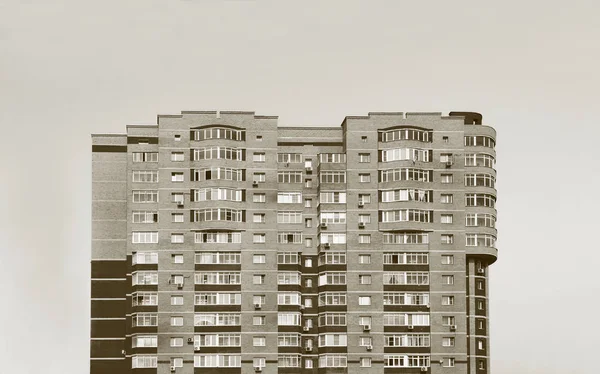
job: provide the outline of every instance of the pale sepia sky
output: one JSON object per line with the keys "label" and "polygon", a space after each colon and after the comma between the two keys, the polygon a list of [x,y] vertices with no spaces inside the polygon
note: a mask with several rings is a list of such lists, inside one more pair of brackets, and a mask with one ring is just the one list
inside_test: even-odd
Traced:
{"label": "pale sepia sky", "polygon": [[346,115],[364,115],[371,111],[477,111],[498,130],[499,259],[491,271],[491,349],[493,374],[535,373],[542,374],[597,373],[599,271],[599,246],[590,233],[598,229],[600,179],[598,115],[600,51],[599,4],[593,1],[373,1],[65,0],[4,0],[0,2],[0,176],[0,373],[80,374],[88,372],[91,163],[90,133],[124,132],[126,124],[155,124],[157,114],[176,114],[183,110],[252,110],[265,115],[280,115],[280,125],[338,126]]}

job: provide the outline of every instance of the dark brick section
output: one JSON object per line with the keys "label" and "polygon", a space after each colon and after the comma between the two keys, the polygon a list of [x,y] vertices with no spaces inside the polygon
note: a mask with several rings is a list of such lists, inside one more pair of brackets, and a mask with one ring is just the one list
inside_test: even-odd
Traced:
{"label": "dark brick section", "polygon": [[125,261],[101,260],[92,260],[91,263],[91,278],[124,278],[127,270],[127,265]]}
{"label": "dark brick section", "polygon": [[91,300],[91,318],[122,318],[125,314],[125,306],[126,300]]}
{"label": "dark brick section", "polygon": [[[90,360],[90,374],[108,374],[106,373],[115,374],[131,374],[130,363],[129,366],[126,360]],[[156,373],[156,371],[153,372]]]}
{"label": "dark brick section", "polygon": [[126,153],[127,151],[127,146],[101,145],[93,145],[92,148],[92,152],[99,153]]}
{"label": "dark brick section", "polygon": [[127,143],[130,144],[158,144],[158,137],[128,137],[127,139]]}
{"label": "dark brick section", "polygon": [[91,338],[107,338],[124,337],[125,325],[125,320],[91,320]]}
{"label": "dark brick section", "polygon": [[95,340],[91,342],[91,357],[96,358],[116,358],[123,357],[122,350],[126,349],[125,348],[125,340]]}

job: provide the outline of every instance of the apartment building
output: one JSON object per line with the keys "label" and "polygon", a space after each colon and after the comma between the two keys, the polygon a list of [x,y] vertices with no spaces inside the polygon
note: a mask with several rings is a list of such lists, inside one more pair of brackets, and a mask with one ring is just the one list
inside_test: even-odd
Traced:
{"label": "apartment building", "polygon": [[176,115],[160,115],[155,126],[128,126],[126,135],[92,135],[93,181],[91,292],[91,374],[150,373],[434,373],[489,374],[488,268],[496,259],[495,129],[482,124],[482,115],[470,112],[432,113],[378,113],[345,117],[340,127],[278,127],[276,117],[244,112],[189,111]]}

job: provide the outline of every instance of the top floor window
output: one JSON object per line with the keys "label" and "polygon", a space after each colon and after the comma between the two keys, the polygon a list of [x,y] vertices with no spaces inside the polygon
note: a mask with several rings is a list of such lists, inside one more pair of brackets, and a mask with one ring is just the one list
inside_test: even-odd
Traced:
{"label": "top floor window", "polygon": [[425,130],[421,129],[411,128],[404,128],[400,129],[396,129],[388,131],[380,132],[380,142],[389,142],[401,140],[413,140],[423,142],[432,142],[432,131]]}
{"label": "top floor window", "polygon": [[465,136],[465,140],[464,145],[467,146],[481,146],[491,148],[495,148],[495,140],[492,138],[488,136]]}
{"label": "top floor window", "polygon": [[299,153],[278,153],[278,163],[301,163],[302,161],[302,155]]}
{"label": "top floor window", "polygon": [[214,127],[210,127],[212,128],[207,128],[195,130],[192,131],[192,139],[198,141],[212,139],[225,139],[237,141],[245,141],[245,132],[242,130],[238,130],[226,128]]}

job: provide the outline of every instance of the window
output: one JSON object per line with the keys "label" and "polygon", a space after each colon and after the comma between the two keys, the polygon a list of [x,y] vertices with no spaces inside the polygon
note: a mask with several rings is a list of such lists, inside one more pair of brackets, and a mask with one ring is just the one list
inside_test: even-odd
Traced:
{"label": "window", "polygon": [[181,141],[181,135],[174,135],[174,141]]}
{"label": "window", "polygon": [[320,163],[345,163],[346,161],[346,154],[340,153],[323,153],[319,155],[320,157]]}
{"label": "window", "polygon": [[359,214],[358,217],[358,222],[360,223],[367,224],[371,223],[371,216],[368,214]]}
{"label": "window", "polygon": [[380,221],[383,222],[433,222],[433,211],[429,210],[413,209],[400,209],[398,210],[384,210],[380,211]]}
{"label": "window", "polygon": [[245,180],[245,174],[244,170],[240,169],[227,168],[223,167],[212,167],[210,168],[192,169],[192,181],[222,180],[239,181]]}
{"label": "window", "polygon": [[387,252],[383,254],[383,263],[392,265],[401,264],[428,264],[428,253],[414,253],[392,252]]}
{"label": "window", "polygon": [[255,182],[264,183],[266,180],[266,174],[263,172],[257,172],[253,174],[253,181]]}
{"label": "window", "polygon": [[430,162],[432,159],[432,151],[430,150],[414,148],[395,148],[391,149],[380,150],[379,153],[381,162],[389,162],[393,161],[406,160],[413,161],[413,163],[417,161]]}
{"label": "window", "polygon": [[345,244],[346,242],[346,233],[321,233],[320,236],[320,243],[323,244],[327,243],[332,244]]}
{"label": "window", "polygon": [[202,355],[194,355],[194,367],[241,367],[241,355],[225,354],[206,354]]}
{"label": "window", "polygon": [[479,350],[483,350],[484,348],[483,340],[479,340],[477,341],[478,345],[478,348]]}
{"label": "window", "polygon": [[321,204],[328,203],[346,203],[346,193],[344,192],[340,192],[330,191],[328,192],[321,192],[320,195],[320,200],[319,200]]}
{"label": "window", "polygon": [[372,346],[373,344],[373,342],[372,337],[363,336],[359,338],[359,346],[365,347],[368,346]]}
{"label": "window", "polygon": [[319,321],[319,326],[346,326],[347,322],[346,315],[345,313],[323,313],[319,315],[318,323]]}
{"label": "window", "polygon": [[371,181],[371,179],[370,174],[364,173],[360,173],[359,176],[359,182],[363,183],[367,183]]}
{"label": "window", "polygon": [[133,211],[132,215],[132,219],[133,223],[154,223],[158,222],[158,212],[154,211]]}
{"label": "window", "polygon": [[444,244],[453,244],[454,240],[454,235],[452,234],[443,234],[439,237],[441,238],[441,243]]}
{"label": "window", "polygon": [[446,285],[453,285],[454,283],[454,276],[452,275],[442,275],[442,283]]}
{"label": "window", "polygon": [[485,361],[483,360],[478,360],[478,369],[481,370],[485,370]]}
{"label": "window", "polygon": [[172,172],[171,175],[171,181],[174,182],[183,182],[184,180],[184,173],[182,172]]}
{"label": "window", "polygon": [[254,336],[253,339],[253,346],[266,346],[266,337],[262,336]]}
{"label": "window", "polygon": [[379,175],[380,182],[408,181],[432,182],[433,170],[427,170],[411,168],[397,168],[393,169],[380,170]]}
{"label": "window", "polygon": [[182,347],[183,345],[183,338],[179,337],[175,337],[177,338],[171,338],[170,341],[170,346],[173,347]]}
{"label": "window", "polygon": [[481,146],[490,148],[494,148],[495,146],[495,141],[493,138],[486,136],[465,136],[464,139],[464,145],[467,146]]}
{"label": "window", "polygon": [[266,201],[266,194],[264,193],[254,193],[253,196],[253,202],[256,203],[265,203]]}
{"label": "window", "polygon": [[312,247],[312,238],[306,238],[305,241],[305,247],[309,248]]}
{"label": "window", "polygon": [[305,205],[303,205],[307,208],[313,207],[312,206],[312,199],[307,199],[309,198],[305,199]]}
{"label": "window", "polygon": [[262,142],[263,140],[263,136],[261,135],[256,135],[256,138],[255,138],[257,142]]}
{"label": "window", "polygon": [[132,326],[134,327],[147,326],[157,326],[157,323],[158,319],[157,314],[147,313],[138,313],[132,315]]}
{"label": "window", "polygon": [[367,163],[371,162],[370,155],[370,153],[359,153],[358,157],[359,161],[359,163]]}
{"label": "window", "polygon": [[196,313],[194,316],[194,326],[240,326],[240,313]]}
{"label": "window", "polygon": [[456,321],[454,316],[442,316],[442,325],[447,326],[451,326],[456,325]]}
{"label": "window", "polygon": [[475,246],[490,247],[494,248],[495,246],[496,239],[493,235],[487,234],[466,234],[466,246]]}
{"label": "window", "polygon": [[302,211],[278,211],[277,214],[277,223],[290,224],[298,224],[302,223]]}
{"label": "window", "polygon": [[158,264],[158,253],[156,252],[136,252],[138,253],[133,253],[132,258],[132,263],[133,265],[138,264]]}
{"label": "window", "polygon": [[179,264],[183,264],[184,262],[184,258],[183,254],[174,254],[170,257],[172,258],[172,263]]}
{"label": "window", "polygon": [[466,226],[473,227],[488,227],[495,228],[496,218],[493,214],[479,213],[467,213],[466,218]]}
{"label": "window", "polygon": [[323,183],[346,183],[346,172],[344,171],[322,171],[320,174],[320,182]]}
{"label": "window", "polygon": [[312,226],[312,218],[308,218],[306,219],[305,220],[305,227],[307,228],[311,228]]}
{"label": "window", "polygon": [[478,206],[495,208],[496,197],[490,194],[481,194],[483,193],[475,194],[470,193],[465,195],[466,206],[473,207]]}
{"label": "window", "polygon": [[301,317],[300,313],[278,313],[278,325],[281,326],[300,326],[301,324]]}
{"label": "window", "polygon": [[245,221],[245,210],[240,210],[225,208],[207,208],[209,209],[193,210],[193,214],[194,222],[213,221],[220,221],[241,222]]}
{"label": "window", "polygon": [[300,256],[298,252],[279,252],[277,256],[277,263],[280,264],[298,264],[299,262],[299,258]]}
{"label": "window", "polygon": [[296,203],[302,203],[302,193],[300,192],[279,192],[277,196],[277,202],[281,204]]}
{"label": "window", "polygon": [[454,264],[454,256],[452,255],[442,255],[441,258],[441,263],[445,265],[450,265]]}
{"label": "window", "polygon": [[257,326],[260,325],[265,325],[266,323],[266,317],[264,316],[253,316],[253,325]]}
{"label": "window", "polygon": [[278,153],[278,160],[277,158],[278,163],[301,163],[302,161],[302,154],[298,153]]}
{"label": "window", "polygon": [[254,213],[253,216],[253,223],[264,223],[266,222],[266,218],[264,213]]}
{"label": "window", "polygon": [[383,284],[386,285],[429,285],[429,273],[425,272],[412,272],[385,272],[383,275]]}
{"label": "window", "polygon": [[302,183],[302,172],[298,172],[287,171],[283,172],[278,172],[278,183],[288,184],[291,183]]}
{"label": "window", "polygon": [[449,141],[449,137],[447,136],[443,136],[442,139],[444,143],[448,143]]}
{"label": "window", "polygon": [[266,158],[266,156],[264,152],[256,152],[254,153],[253,154],[253,162],[265,162]]}
{"label": "window", "polygon": [[256,264],[265,264],[266,262],[266,256],[263,254],[254,254],[253,257],[253,263]]}
{"label": "window", "polygon": [[141,232],[136,231],[132,232],[132,244],[137,244],[158,243],[158,232]]}
{"label": "window", "polygon": [[452,204],[453,202],[453,194],[441,194],[441,197],[440,202],[444,204]]}
{"label": "window", "polygon": [[305,188],[312,188],[313,186],[312,179],[305,179]]}
{"label": "window", "polygon": [[177,234],[173,233],[175,234],[171,234],[171,243],[184,243],[184,234]]}
{"label": "window", "polygon": [[492,174],[480,173],[478,174],[465,174],[465,186],[482,186],[486,187],[495,188],[495,178]]}
{"label": "window", "polygon": [[440,156],[440,162],[443,163],[452,163],[453,161],[453,155],[450,153],[441,153]]}
{"label": "window", "polygon": [[297,244],[302,243],[302,232],[279,232],[278,234],[278,238],[277,242],[281,244]]}
{"label": "window", "polygon": [[441,214],[441,223],[446,224],[452,224],[453,222],[453,215],[451,214]]}
{"label": "window", "polygon": [[170,318],[170,322],[171,326],[183,326],[184,323],[183,318],[183,317],[178,316],[174,316]]}
{"label": "window", "polygon": [[429,294],[424,292],[385,292],[383,295],[383,305],[429,305]]}
{"label": "window", "polygon": [[480,302],[479,300],[477,304],[478,306],[478,310],[484,310],[484,302],[480,300]]}
{"label": "window", "polygon": [[345,334],[320,334],[318,339],[319,345],[319,347],[334,346],[347,346],[347,335]]}
{"label": "window", "polygon": [[257,357],[253,358],[253,367],[258,367],[262,368],[266,367],[266,358],[264,357]]}
{"label": "window", "polygon": [[346,253],[344,252],[334,252],[328,251],[319,255],[319,265],[344,264],[346,264]]}
{"label": "window", "polygon": [[171,155],[171,161],[175,162],[179,162],[184,161],[184,152],[172,152]]}
{"label": "window", "polygon": [[309,298],[305,298],[304,301],[304,306],[307,308],[312,308],[313,306],[313,299]]}
{"label": "window", "polygon": [[266,241],[266,235],[261,233],[257,234],[253,234],[253,243],[265,243]]}
{"label": "window", "polygon": [[174,357],[172,358],[171,359],[171,366],[178,367],[183,367],[183,358],[178,357]]}
{"label": "window", "polygon": [[312,369],[313,367],[313,360],[311,359],[305,359],[305,368],[308,369]]}
{"label": "window", "polygon": [[299,367],[300,365],[300,356],[298,355],[279,355],[278,358],[278,367]]}
{"label": "window", "polygon": [[278,305],[300,305],[301,303],[301,298],[300,293],[296,292],[288,292],[286,293],[279,293],[278,296]]}
{"label": "window", "polygon": [[371,195],[369,194],[359,194],[358,197],[358,203],[361,204],[370,204],[371,202]]}
{"label": "window", "polygon": [[477,282],[477,289],[482,290],[484,290],[484,282],[480,280],[478,281]]}
{"label": "window", "polygon": [[233,148],[229,147],[217,146],[211,146],[213,147],[200,148],[191,150],[193,151],[192,157],[194,161],[201,160],[221,159],[232,160],[245,160],[245,149]]}
{"label": "window", "polygon": [[370,285],[371,283],[371,275],[368,275],[363,274],[359,275],[359,284],[364,285]]}
{"label": "window", "polygon": [[359,244],[370,244],[371,242],[371,235],[369,234],[362,234],[358,235],[358,240]]}
{"label": "window", "polygon": [[243,191],[238,189],[228,188],[204,188],[200,189],[193,189],[193,201],[244,201]]}
{"label": "window", "polygon": [[327,272],[325,273],[321,273],[319,276],[319,286],[328,285],[342,285],[346,284],[346,273],[344,272]]}
{"label": "window", "polygon": [[204,243],[208,244],[225,243],[241,243],[241,232],[196,232],[195,235],[195,243]]}
{"label": "window", "polygon": [[172,222],[175,223],[183,223],[184,221],[184,214],[182,213],[172,213]]}
{"label": "window", "polygon": [[241,277],[240,272],[199,272],[195,274],[195,284],[241,284]]}
{"label": "window", "polygon": [[157,366],[157,356],[143,355],[133,355],[132,358],[132,368],[156,368]]}
{"label": "window", "polygon": [[346,212],[336,212],[322,211],[320,215],[320,222],[322,223],[341,224],[345,224],[346,222]]}
{"label": "window", "polygon": [[312,263],[312,259],[310,258],[306,258],[305,261],[304,266],[308,268],[308,267],[312,267],[313,266]]}
{"label": "window", "polygon": [[319,367],[321,368],[334,367],[332,368],[339,367],[347,367],[347,356],[343,355],[328,354],[324,354],[319,356]]}
{"label": "window", "polygon": [[370,305],[371,305],[371,296],[359,296],[359,305],[365,306]]}
{"label": "window", "polygon": [[207,128],[192,130],[193,140],[199,141],[211,139],[226,139],[230,140],[241,141],[245,140],[245,131],[241,130],[237,130],[228,128],[212,127],[207,127]]}
{"label": "window", "polygon": [[318,305],[320,306],[333,305],[346,305],[346,295],[345,293],[335,292],[321,292],[323,293],[319,293],[319,301]]}
{"label": "window", "polygon": [[312,287],[313,283],[312,279],[306,279],[305,282],[305,287],[310,288]]}
{"label": "window", "polygon": [[454,367],[455,365],[455,358],[451,357],[445,357],[441,360],[443,360],[443,362],[442,366],[445,367]]}
{"label": "window", "polygon": [[149,182],[154,183],[158,182],[158,171],[156,170],[152,171],[146,170],[134,170],[132,173],[133,178],[132,182]]}
{"label": "window", "polygon": [[153,292],[133,292],[132,295],[132,306],[158,305],[158,298],[157,293]]}
{"label": "window", "polygon": [[366,143],[368,138],[366,137],[368,136],[361,136],[361,141],[364,143]]}
{"label": "window", "polygon": [[447,295],[443,295],[442,298],[442,305],[446,305],[446,306],[450,305],[454,305],[454,296]]}
{"label": "window", "polygon": [[493,168],[495,164],[495,159],[492,155],[484,153],[466,153],[465,156],[465,166],[473,166]]}
{"label": "window", "polygon": [[170,280],[170,284],[182,284],[184,283],[184,279],[183,275],[171,275]]}
{"label": "window", "polygon": [[358,258],[359,260],[359,264],[370,264],[371,262],[371,255],[367,254],[360,254]]}
{"label": "window", "polygon": [[253,284],[257,285],[264,284],[265,279],[265,275],[263,274],[254,274],[253,277]]}
{"label": "window", "polygon": [[140,271],[132,273],[132,285],[158,285],[158,272],[154,271]]}
{"label": "window", "polygon": [[153,203],[158,202],[158,191],[154,190],[133,190],[133,196],[132,201],[135,203]]}
{"label": "window", "polygon": [[360,360],[360,367],[371,367],[372,365],[372,359],[369,357],[361,357]]}
{"label": "window", "polygon": [[397,189],[395,190],[380,191],[381,201],[384,202],[407,201],[433,202],[433,190],[411,189]]}
{"label": "window", "polygon": [[132,347],[135,348],[153,347],[157,347],[157,336],[155,335],[140,335],[132,337]]}
{"label": "window", "polygon": [[441,174],[441,183],[445,184],[449,184],[453,183],[453,175],[451,174]]}
{"label": "window", "polygon": [[172,193],[171,196],[171,201],[178,204],[183,204],[185,201],[184,194],[182,193]]}
{"label": "window", "polygon": [[301,277],[299,272],[279,272],[278,275],[278,284],[301,284],[300,279],[301,281]]}
{"label": "window", "polygon": [[206,292],[201,293],[194,294],[194,305],[241,305],[241,293],[228,293]]}
{"label": "window", "polygon": [[401,140],[413,140],[423,142],[432,142],[433,137],[431,131],[406,127],[407,128],[396,129],[383,132],[380,133],[380,142],[391,142]]}

